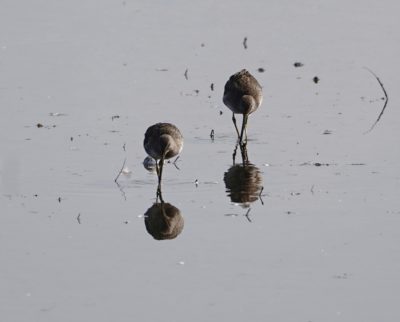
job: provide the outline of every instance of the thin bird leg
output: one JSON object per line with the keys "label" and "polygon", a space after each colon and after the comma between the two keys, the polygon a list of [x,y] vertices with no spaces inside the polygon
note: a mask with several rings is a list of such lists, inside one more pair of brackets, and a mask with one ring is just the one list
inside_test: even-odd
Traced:
{"label": "thin bird leg", "polygon": [[240,142],[237,142],[234,149],[232,156],[233,161],[233,165],[235,165],[235,162],[237,150],[239,143]]}
{"label": "thin bird leg", "polygon": [[240,135],[239,134],[238,127],[237,129],[236,119],[234,113],[232,115],[232,120],[234,124],[234,125],[237,133],[238,139]]}
{"label": "thin bird leg", "polygon": [[160,187],[160,184],[157,188],[156,199],[156,203],[158,203],[158,199],[160,199],[160,202],[163,203],[164,203],[164,201],[162,197],[161,185]]}
{"label": "thin bird leg", "polygon": [[160,190],[161,188],[161,186],[162,174],[164,162],[164,158],[163,156],[160,160],[159,171],[158,184]]}
{"label": "thin bird leg", "polygon": [[247,165],[249,163],[248,156],[247,148],[246,144],[243,144],[240,148],[241,152],[243,165]]}
{"label": "thin bird leg", "polygon": [[246,142],[243,142],[243,135],[245,131],[246,133],[246,131],[248,116],[247,114],[243,114],[243,120],[241,132],[239,142],[241,146],[245,146],[247,143],[247,133],[246,136]]}
{"label": "thin bird leg", "polygon": [[158,160],[154,160],[156,161],[156,172],[159,179],[159,164],[158,166],[159,161]]}

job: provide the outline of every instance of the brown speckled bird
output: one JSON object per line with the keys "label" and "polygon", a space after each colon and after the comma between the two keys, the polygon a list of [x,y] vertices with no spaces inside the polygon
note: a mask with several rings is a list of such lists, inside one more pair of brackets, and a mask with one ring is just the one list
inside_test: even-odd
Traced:
{"label": "brown speckled bird", "polygon": [[[224,104],[233,112],[232,120],[234,124],[239,140],[240,145],[245,145],[247,142],[247,126],[248,116],[255,111],[261,104],[263,99],[262,88],[256,79],[245,69],[231,76],[225,85],[223,100]],[[243,114],[243,120],[240,135],[236,123],[235,114]],[[245,142],[243,142],[243,135],[245,135]]]}
{"label": "brown speckled bird", "polygon": [[169,123],[158,123],[153,125],[148,128],[145,134],[144,143],[144,148],[147,154],[156,160],[156,169],[158,177],[158,183],[160,188],[161,185],[162,173],[164,162],[164,160],[172,158],[176,156],[181,152],[183,148],[183,144],[184,140],[182,135],[178,128],[174,125]]}

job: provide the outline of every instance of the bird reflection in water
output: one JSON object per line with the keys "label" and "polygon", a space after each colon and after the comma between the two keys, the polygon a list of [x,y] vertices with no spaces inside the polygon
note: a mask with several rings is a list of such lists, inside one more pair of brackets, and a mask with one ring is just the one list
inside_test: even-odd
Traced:
{"label": "bird reflection in water", "polygon": [[[249,162],[247,148],[238,144],[236,144],[233,154],[233,164],[224,174],[224,180],[227,194],[230,198],[231,202],[240,204],[245,208],[249,208],[251,204],[259,199],[263,205],[261,194],[263,189],[262,182],[262,176],[259,168]],[[235,164],[236,153],[239,145],[242,158],[242,164]],[[249,210],[245,216],[248,218]]]}
{"label": "bird reflection in water", "polygon": [[163,202],[161,191],[161,189],[158,193],[161,201],[156,200],[156,202],[148,209],[144,215],[145,219],[145,224],[147,232],[152,235],[154,239],[159,240],[173,239],[177,237],[182,231],[184,226],[184,220],[179,209],[167,202]]}

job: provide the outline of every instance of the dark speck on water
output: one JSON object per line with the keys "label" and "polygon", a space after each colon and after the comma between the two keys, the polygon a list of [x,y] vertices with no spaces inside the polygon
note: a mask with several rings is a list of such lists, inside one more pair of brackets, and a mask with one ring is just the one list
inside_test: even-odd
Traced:
{"label": "dark speck on water", "polygon": [[247,49],[247,37],[244,37],[243,43],[244,49]]}
{"label": "dark speck on water", "polygon": [[294,65],[294,67],[298,68],[296,67],[300,67],[304,66],[304,64],[300,62],[295,62]]}

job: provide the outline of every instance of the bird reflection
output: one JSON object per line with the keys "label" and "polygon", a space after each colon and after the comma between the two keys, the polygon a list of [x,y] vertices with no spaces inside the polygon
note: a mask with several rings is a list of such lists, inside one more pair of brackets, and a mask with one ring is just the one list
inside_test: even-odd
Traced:
{"label": "bird reflection", "polygon": [[161,190],[157,189],[157,194],[161,201],[158,203],[158,197],[154,204],[146,211],[144,215],[145,219],[145,224],[147,232],[152,235],[154,239],[158,240],[173,239],[177,237],[182,231],[184,226],[184,220],[181,214],[180,210],[173,205],[162,200]]}
{"label": "bird reflection", "polygon": [[249,164],[238,164],[231,166],[228,170],[224,175],[224,180],[227,192],[232,202],[244,204],[246,206],[255,201],[258,200],[262,189],[262,177],[259,168],[252,164],[248,163]]}
{"label": "bird reflection", "polygon": [[239,145],[242,158],[242,164],[236,164],[235,160],[238,144],[236,144],[233,156],[233,164],[224,174],[224,179],[226,191],[232,202],[241,204],[245,207],[249,207],[251,203],[259,199],[262,201],[260,197],[263,188],[262,185],[262,176],[259,168],[249,162],[246,146]]}

